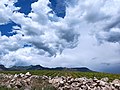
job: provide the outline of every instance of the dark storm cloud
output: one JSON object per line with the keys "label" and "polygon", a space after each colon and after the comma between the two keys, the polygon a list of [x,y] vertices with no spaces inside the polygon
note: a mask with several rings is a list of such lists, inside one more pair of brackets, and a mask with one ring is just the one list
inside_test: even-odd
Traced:
{"label": "dark storm cloud", "polygon": [[120,65],[116,65],[118,64],[112,66],[110,65],[107,67],[102,68],[102,71],[105,72],[112,73],[116,73],[120,74]]}

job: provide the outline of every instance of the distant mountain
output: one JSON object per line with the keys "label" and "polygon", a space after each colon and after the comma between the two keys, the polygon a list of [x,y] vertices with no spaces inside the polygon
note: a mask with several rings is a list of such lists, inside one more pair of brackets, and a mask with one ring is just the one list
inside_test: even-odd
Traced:
{"label": "distant mountain", "polygon": [[27,69],[28,70],[50,70],[50,68],[41,66],[42,65],[30,65],[32,66]]}
{"label": "distant mountain", "polygon": [[17,71],[22,70],[26,70],[31,66],[12,66],[14,67],[10,67],[9,70],[13,71],[16,70],[14,71],[19,70]]}
{"label": "distant mountain", "polygon": [[40,65],[32,65],[28,66],[14,66],[8,69],[11,70],[63,70],[76,71],[87,72],[91,72],[93,71],[85,67],[77,68],[73,68],[61,67],[51,68],[43,67]]}
{"label": "distant mountain", "polygon": [[0,65],[0,71],[8,70],[4,65]]}
{"label": "distant mountain", "polygon": [[54,68],[49,68],[52,70],[64,70],[75,71],[88,72],[93,72],[93,71],[85,67],[76,68],[72,68],[62,67],[58,67]]}
{"label": "distant mountain", "polygon": [[11,70],[43,70],[47,68],[40,66],[42,65],[32,65],[28,66],[14,66],[8,69]]}
{"label": "distant mountain", "polygon": [[76,71],[87,72],[93,72],[93,71],[85,67],[80,67],[82,68],[72,68],[70,69],[75,71],[76,69]]}
{"label": "distant mountain", "polygon": [[75,71],[88,72],[93,72],[93,71],[85,67],[78,68],[74,68],[60,67],[52,68],[44,67],[40,65],[36,65],[24,66],[15,66],[8,68],[4,67],[4,65],[0,65],[0,70],[6,70],[13,71],[17,71],[30,70],[64,70]]}

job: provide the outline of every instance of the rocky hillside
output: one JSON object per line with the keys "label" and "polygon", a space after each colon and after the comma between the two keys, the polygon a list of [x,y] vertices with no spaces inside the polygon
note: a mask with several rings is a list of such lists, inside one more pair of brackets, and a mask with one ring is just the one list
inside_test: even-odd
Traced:
{"label": "rocky hillside", "polygon": [[101,79],[100,80],[94,77],[95,78],[85,78],[87,77],[76,78],[60,76],[61,77],[55,76],[57,77],[44,76],[32,75],[28,72],[25,74],[21,74],[23,73],[13,75],[7,74],[0,74],[0,86],[3,87],[11,88],[15,90],[120,90],[120,80],[118,79],[112,80],[114,81],[109,81],[109,78],[106,77]]}

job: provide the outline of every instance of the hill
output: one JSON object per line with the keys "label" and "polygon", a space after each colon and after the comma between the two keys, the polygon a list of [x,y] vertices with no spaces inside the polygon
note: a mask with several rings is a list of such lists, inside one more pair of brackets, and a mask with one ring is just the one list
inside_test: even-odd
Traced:
{"label": "hill", "polygon": [[4,65],[0,65],[0,71],[3,71],[8,70]]}
{"label": "hill", "polygon": [[14,71],[18,71],[31,70],[64,70],[75,71],[88,72],[93,72],[93,71],[85,67],[75,68],[59,67],[53,68],[44,67],[40,65],[36,65],[24,66],[15,66],[8,68],[4,67],[4,65],[0,65],[0,70],[4,71],[2,70]]}

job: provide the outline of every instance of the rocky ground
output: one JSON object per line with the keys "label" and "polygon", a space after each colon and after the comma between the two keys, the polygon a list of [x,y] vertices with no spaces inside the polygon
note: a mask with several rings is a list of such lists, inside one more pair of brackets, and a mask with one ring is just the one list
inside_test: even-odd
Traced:
{"label": "rocky ground", "polygon": [[93,79],[91,78],[89,79],[85,77],[79,78],[65,77],[63,76],[59,77],[57,76],[52,78],[47,76],[42,76],[32,75],[28,72],[25,74],[21,74],[23,73],[13,75],[7,74],[0,74],[0,86],[2,87],[6,87],[10,89],[10,88],[16,90],[120,90],[120,80],[116,79],[110,82],[108,78],[107,77],[103,78],[100,80],[98,80],[98,79],[94,77]]}

